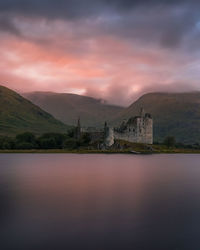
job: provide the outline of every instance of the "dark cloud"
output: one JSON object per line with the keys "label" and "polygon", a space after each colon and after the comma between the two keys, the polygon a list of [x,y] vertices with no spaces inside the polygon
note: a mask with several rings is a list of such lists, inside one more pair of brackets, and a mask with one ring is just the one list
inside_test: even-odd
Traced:
{"label": "dark cloud", "polygon": [[137,41],[146,45],[161,45],[161,47],[172,48],[176,48],[181,46],[183,40],[188,36],[193,35],[193,32],[196,27],[196,23],[200,20],[197,10],[192,8],[180,7],[174,7],[162,8],[156,7],[158,8],[147,9],[149,8],[138,8],[129,13],[125,15],[118,16],[118,18],[112,20],[112,18],[102,22],[100,29],[101,29],[108,34],[117,35],[124,38],[132,40]]}
{"label": "dark cloud", "polygon": [[58,1],[52,0],[2,0],[0,2],[0,11],[4,13],[23,14],[21,15],[28,16],[39,16],[45,18],[78,18],[85,17],[88,15],[92,15],[98,12],[98,6],[102,5],[101,2],[97,2],[90,0],[83,1],[77,0],[60,0]]}
{"label": "dark cloud", "polygon": [[41,16],[48,18],[77,18],[91,16],[101,13],[103,11],[114,9],[119,11],[126,10],[130,10],[136,7],[141,6],[145,7],[164,6],[170,6],[187,4],[188,5],[195,5],[199,4],[199,0],[61,0],[57,1],[53,0],[0,0],[0,11],[6,13],[10,12],[15,13],[19,13],[25,15]]}
{"label": "dark cloud", "polygon": [[12,33],[16,35],[20,34],[19,30],[11,19],[17,16],[35,18],[39,17],[45,19],[52,20],[56,19],[67,20],[80,23],[76,23],[77,30],[80,31],[79,24],[81,27],[81,36],[86,35],[110,34],[141,42],[145,42],[157,44],[158,43],[163,47],[172,48],[176,48],[181,45],[183,39],[190,34],[199,18],[197,5],[200,4],[198,0],[111,0],[61,0],[57,1],[53,0],[0,0],[0,14],[4,16],[0,18],[0,29]]}
{"label": "dark cloud", "polygon": [[199,47],[200,35],[200,17],[199,13],[200,1],[194,0],[60,0],[0,0],[0,39],[1,43],[0,52],[2,59],[0,63],[0,80],[15,84],[22,88],[49,90],[55,91],[59,88],[63,91],[72,91],[68,89],[80,91],[85,90],[85,94],[106,99],[113,103],[119,104],[119,99],[123,105],[131,102],[141,94],[152,91],[166,91],[193,90],[199,86],[199,59],[200,51]]}
{"label": "dark cloud", "polygon": [[104,3],[110,4],[114,6],[117,6],[125,8],[132,8],[136,6],[147,6],[162,5],[174,5],[172,6],[179,4],[196,4],[200,1],[196,0],[103,0]]}
{"label": "dark cloud", "polygon": [[9,33],[13,34],[17,36],[21,36],[21,33],[12,20],[12,19],[9,18],[2,15],[1,17],[0,15],[0,31],[3,32]]}

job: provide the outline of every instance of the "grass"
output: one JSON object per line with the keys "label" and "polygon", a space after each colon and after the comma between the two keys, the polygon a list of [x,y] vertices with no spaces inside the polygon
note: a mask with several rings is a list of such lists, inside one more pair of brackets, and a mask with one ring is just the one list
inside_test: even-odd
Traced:
{"label": "grass", "polygon": [[21,150],[0,150],[0,153],[27,153],[32,154],[36,153],[43,154],[64,154],[68,153],[79,154],[132,154],[131,151],[133,150],[142,154],[200,154],[200,149],[196,149],[178,148],[166,148],[165,146],[159,145],[153,145],[153,151],[145,150],[141,150],[140,145],[136,148],[130,148],[122,150],[113,150],[115,149],[107,150],[91,150],[83,149],[77,150],[57,149],[41,149]]}
{"label": "grass", "polygon": [[66,153],[83,154],[94,154],[98,153],[103,154],[107,154],[124,153],[122,154],[126,153],[126,154],[130,153],[130,150],[75,150],[57,149],[32,149],[30,150],[0,150],[0,153],[43,153],[41,154],[45,153],[47,154],[56,153],[54,154],[59,153],[59,154]]}
{"label": "grass", "polygon": [[183,148],[167,148],[166,146],[160,145],[155,145],[153,146],[154,150],[154,153],[171,154],[176,154],[180,153],[185,154],[200,154],[200,149]]}

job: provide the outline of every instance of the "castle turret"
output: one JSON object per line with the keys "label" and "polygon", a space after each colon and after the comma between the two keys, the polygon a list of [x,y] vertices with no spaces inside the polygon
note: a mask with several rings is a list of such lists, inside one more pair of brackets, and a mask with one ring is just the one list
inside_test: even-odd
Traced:
{"label": "castle turret", "polygon": [[114,134],[113,129],[108,127],[107,124],[107,122],[105,122],[104,129],[104,142],[107,148],[108,147],[109,147],[113,145],[114,143]]}
{"label": "castle turret", "polygon": [[81,127],[80,118],[79,116],[77,123],[76,131],[75,136],[76,139],[79,140],[80,140],[81,136]]}
{"label": "castle turret", "polygon": [[143,107],[141,107],[140,114],[141,117],[145,117],[145,111]]}
{"label": "castle turret", "polygon": [[109,128],[106,121],[105,120],[104,129],[104,140],[105,142],[107,138],[109,133]]}
{"label": "castle turret", "polygon": [[104,127],[104,134],[108,133],[107,132],[107,127],[108,129],[107,122],[105,120]]}

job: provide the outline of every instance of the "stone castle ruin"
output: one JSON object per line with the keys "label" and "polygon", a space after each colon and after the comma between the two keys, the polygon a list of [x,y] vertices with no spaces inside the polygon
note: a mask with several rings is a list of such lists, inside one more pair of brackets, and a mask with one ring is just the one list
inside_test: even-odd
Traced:
{"label": "stone castle ruin", "polygon": [[153,120],[150,114],[144,112],[144,109],[142,108],[139,116],[129,118],[129,120],[127,121],[123,121],[120,127],[118,128],[114,128],[113,134],[115,139],[119,139],[127,141],[136,143],[153,144]]}
{"label": "stone castle ruin", "polygon": [[[86,129],[81,131],[87,132],[90,134],[93,141],[96,139],[100,139],[101,138],[104,142],[105,147],[109,147],[113,145],[116,139],[122,140],[135,143],[153,144],[153,121],[152,117],[149,113],[145,113],[143,108],[142,108],[139,116],[132,117],[130,118],[126,121],[124,120],[120,126],[116,128],[109,127],[105,121],[105,123],[104,130],[98,131],[96,128],[92,129]],[[79,131],[80,129],[80,121],[79,119],[78,123]]]}

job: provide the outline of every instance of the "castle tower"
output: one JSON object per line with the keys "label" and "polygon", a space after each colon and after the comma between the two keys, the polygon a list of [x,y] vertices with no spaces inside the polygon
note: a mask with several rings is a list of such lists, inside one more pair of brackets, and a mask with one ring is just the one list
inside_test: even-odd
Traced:
{"label": "castle tower", "polygon": [[106,138],[108,130],[107,122],[105,120],[104,129],[104,138]]}
{"label": "castle tower", "polygon": [[153,119],[151,115],[149,114],[145,114],[145,143],[149,144],[153,144]]}
{"label": "castle tower", "polygon": [[107,148],[108,147],[109,147],[113,145],[114,143],[114,133],[113,129],[107,126],[107,122],[105,122],[104,129],[104,142]]}
{"label": "castle tower", "polygon": [[143,107],[141,107],[140,111],[140,115],[143,119],[145,116],[145,111]]}
{"label": "castle tower", "polygon": [[75,136],[76,139],[79,140],[80,140],[81,136],[81,127],[80,118],[79,116],[77,123],[76,131]]}

